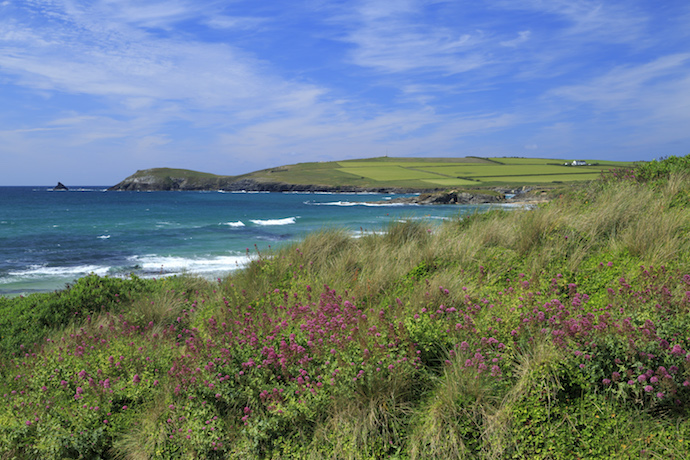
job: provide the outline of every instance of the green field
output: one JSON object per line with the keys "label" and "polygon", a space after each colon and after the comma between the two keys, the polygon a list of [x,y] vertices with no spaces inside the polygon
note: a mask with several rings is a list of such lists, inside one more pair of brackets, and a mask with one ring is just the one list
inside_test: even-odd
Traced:
{"label": "green field", "polygon": [[588,160],[588,166],[565,166],[565,160],[517,158],[493,158],[487,159],[467,158],[460,162],[449,159],[430,159],[426,162],[422,159],[411,159],[407,161],[386,158],[366,161],[341,161],[337,170],[352,176],[379,182],[420,181],[428,186],[445,187],[464,186],[542,184],[588,181],[596,179],[603,173],[608,173],[611,169],[631,166],[633,163]]}
{"label": "green field", "polygon": [[411,168],[407,168],[397,165],[387,165],[383,167],[377,166],[373,166],[350,168],[343,168],[339,170],[356,176],[360,176],[380,181],[395,181],[421,179],[434,179],[440,176],[433,172],[426,172]]}
{"label": "green field", "polygon": [[448,175],[468,177],[506,176],[507,177],[531,175],[569,175],[581,173],[587,173],[609,171],[609,167],[580,166],[576,167],[570,166],[543,165],[488,165],[447,166],[439,167],[437,166],[422,168],[426,171],[441,175]]}
{"label": "green field", "polygon": [[[513,176],[512,179],[521,184],[530,184],[567,183],[596,180],[601,177],[601,173],[581,173],[579,174],[538,175],[529,175]],[[481,178],[481,183],[487,185],[504,183],[506,176],[487,176]]]}

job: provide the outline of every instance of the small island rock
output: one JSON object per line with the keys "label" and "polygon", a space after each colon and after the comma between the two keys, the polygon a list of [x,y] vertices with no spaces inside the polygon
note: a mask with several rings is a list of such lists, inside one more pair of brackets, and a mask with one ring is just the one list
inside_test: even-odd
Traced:
{"label": "small island rock", "polygon": [[65,185],[60,182],[58,182],[58,183],[53,189],[53,191],[67,191],[69,190]]}

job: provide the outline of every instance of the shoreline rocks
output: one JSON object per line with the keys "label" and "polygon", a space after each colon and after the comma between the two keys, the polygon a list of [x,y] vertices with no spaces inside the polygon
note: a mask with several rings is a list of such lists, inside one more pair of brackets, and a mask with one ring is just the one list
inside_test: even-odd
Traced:
{"label": "shoreline rocks", "polygon": [[507,201],[503,193],[497,195],[480,193],[471,193],[464,191],[454,191],[447,191],[431,193],[423,193],[418,196],[412,197],[403,197],[387,200],[386,203],[414,204],[421,205],[451,205],[474,204],[499,203]]}

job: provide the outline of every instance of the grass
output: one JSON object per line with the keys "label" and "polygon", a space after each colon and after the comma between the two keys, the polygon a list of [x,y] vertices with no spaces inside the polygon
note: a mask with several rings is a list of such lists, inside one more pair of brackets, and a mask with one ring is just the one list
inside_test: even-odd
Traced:
{"label": "grass", "polygon": [[[0,458],[142,458],[302,458],[306,459],[539,458],[686,458],[690,439],[690,264],[688,195],[690,186],[682,171],[665,169],[668,163],[653,164],[575,189],[533,210],[491,211],[433,226],[419,220],[393,224],[385,234],[351,238],[341,231],[316,232],[298,243],[259,256],[245,269],[213,283],[190,276],[153,280],[86,277],[60,293],[0,301],[0,396]],[[37,319],[12,329],[16,315]],[[54,317],[60,320],[46,330],[45,323]]]}
{"label": "grass", "polygon": [[378,181],[394,181],[420,179],[426,179],[438,177],[438,174],[426,172],[395,165],[389,165],[387,163],[385,167],[377,166],[355,167],[341,168],[340,171],[357,176],[361,176]]}
{"label": "grass", "polygon": [[478,185],[477,181],[473,181],[464,179],[454,178],[434,178],[436,179],[423,180],[423,182],[433,185],[447,187],[463,187],[474,186]]}

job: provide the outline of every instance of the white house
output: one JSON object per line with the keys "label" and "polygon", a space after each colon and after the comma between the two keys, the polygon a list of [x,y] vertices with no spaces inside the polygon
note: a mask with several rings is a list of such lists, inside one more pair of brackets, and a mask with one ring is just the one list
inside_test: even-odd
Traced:
{"label": "white house", "polygon": [[587,162],[582,160],[575,160],[572,162],[572,166],[586,166],[587,164]]}

